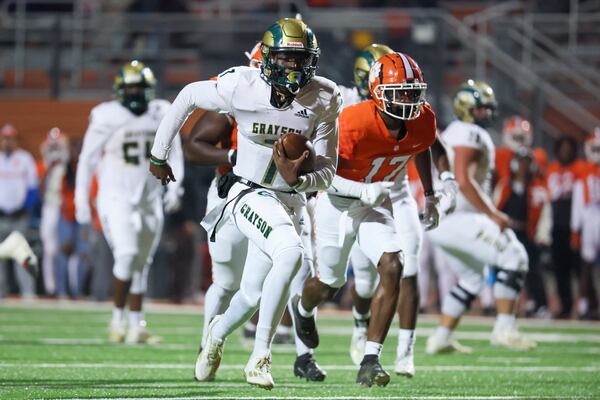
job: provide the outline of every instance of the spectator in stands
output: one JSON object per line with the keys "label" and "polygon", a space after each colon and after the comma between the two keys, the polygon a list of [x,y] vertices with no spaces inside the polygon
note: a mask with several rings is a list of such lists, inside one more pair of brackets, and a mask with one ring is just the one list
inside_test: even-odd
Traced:
{"label": "spectator in stands", "polygon": [[[18,148],[17,141],[18,132],[12,124],[6,124],[0,130],[0,240],[4,240],[14,229],[25,235],[28,227],[30,214],[37,200],[38,177],[35,162],[31,154],[22,149]],[[22,268],[15,268],[16,279],[22,296],[30,298],[35,296],[35,280]],[[8,285],[9,269],[13,263],[9,262],[9,267],[0,264],[0,297],[6,295],[9,289]]]}
{"label": "spectator in stands", "polygon": [[597,261],[600,254],[600,126],[585,140],[584,147],[586,160],[584,169],[577,177],[573,193],[571,221],[571,245],[581,255],[580,292],[578,310],[579,319],[598,319],[598,301],[594,281],[594,265]]}
{"label": "spectator in stands", "polygon": [[58,226],[60,214],[61,198],[61,187],[69,155],[69,145],[67,137],[58,128],[54,127],[48,133],[46,138],[40,147],[42,158],[40,177],[40,193],[42,204],[42,210],[40,228],[40,235],[43,247],[42,273],[44,287],[46,294],[52,295],[56,293],[55,272],[55,263],[58,256],[59,247],[58,238]]}
{"label": "spectator in stands", "polygon": [[571,223],[571,215],[573,188],[576,178],[584,168],[583,162],[577,159],[577,143],[573,138],[564,136],[555,141],[555,161],[548,166],[546,180],[552,206],[552,218],[553,222],[552,233],[552,256],[557,288],[561,303],[561,308],[556,318],[570,318],[573,304],[572,283],[572,272],[575,271],[578,275],[579,263],[578,254],[572,250],[570,245]]}
{"label": "spectator in stands", "polygon": [[72,140],[69,147],[69,161],[66,166],[66,170],[61,185],[61,192],[62,198],[58,228],[59,252],[56,264],[56,293],[59,298],[65,298],[70,294],[74,299],[80,295],[89,270],[89,225],[79,225],[75,218],[74,191],[78,157],[81,146],[81,140]]}
{"label": "spectator in stands", "polygon": [[539,261],[540,252],[551,244],[552,214],[548,193],[545,182],[539,176],[533,153],[528,147],[522,147],[514,153],[510,166],[510,174],[499,181],[495,191],[497,208],[506,213],[513,222],[513,229],[518,239],[526,248],[529,258],[529,271],[526,277],[525,285],[528,297],[527,308],[527,315],[548,319],[550,315],[544,282],[544,275]]}

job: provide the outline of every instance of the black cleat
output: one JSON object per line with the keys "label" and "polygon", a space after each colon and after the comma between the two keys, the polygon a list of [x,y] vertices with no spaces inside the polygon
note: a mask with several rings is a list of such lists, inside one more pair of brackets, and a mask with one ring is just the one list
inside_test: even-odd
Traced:
{"label": "black cleat", "polygon": [[374,383],[378,386],[386,386],[390,380],[390,376],[382,367],[377,356],[366,356],[361,363],[357,376],[356,382],[364,386],[371,387]]}
{"label": "black cleat", "polygon": [[304,378],[308,381],[322,381],[326,378],[327,374],[317,363],[310,353],[307,353],[297,357],[294,366],[294,375],[300,378]]}
{"label": "black cleat", "polygon": [[273,339],[273,344],[280,345],[294,345],[295,343],[295,338],[293,334],[293,332],[287,332],[283,333],[276,333]]}
{"label": "black cleat", "polygon": [[319,337],[316,326],[314,315],[307,318],[300,315],[298,308],[298,301],[300,300],[300,296],[296,295],[292,298],[292,316],[294,320],[294,324],[297,335],[306,346],[313,349],[319,346]]}

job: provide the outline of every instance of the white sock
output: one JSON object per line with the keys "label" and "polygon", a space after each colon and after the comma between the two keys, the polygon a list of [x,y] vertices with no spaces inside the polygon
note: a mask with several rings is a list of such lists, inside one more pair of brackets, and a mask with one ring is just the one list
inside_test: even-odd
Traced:
{"label": "white sock", "polygon": [[503,329],[512,327],[515,321],[515,315],[513,314],[497,314],[495,325],[494,329]]}
{"label": "white sock", "polygon": [[285,326],[281,324],[279,324],[276,329],[276,334],[284,335],[293,333],[292,332],[292,327]]}
{"label": "white sock", "polygon": [[588,311],[589,305],[589,300],[586,298],[580,298],[577,304],[577,311],[579,315],[583,315],[584,314]]}
{"label": "white sock", "polygon": [[256,331],[256,324],[250,321],[247,321],[244,326],[244,329],[254,332]]}
{"label": "white sock", "polygon": [[112,315],[112,320],[114,323],[118,323],[122,321],[124,318],[124,308],[113,308]]}
{"label": "white sock", "polygon": [[452,331],[446,327],[440,326],[439,326],[434,333],[434,337],[435,336],[445,341],[449,339],[451,335]]}
{"label": "white sock", "polygon": [[295,345],[297,357],[303,355],[307,353],[313,354],[313,349],[308,348],[295,334]]}
{"label": "white sock", "polygon": [[378,358],[382,350],[383,344],[371,341],[367,341],[365,345],[365,351],[364,355],[376,355]]}
{"label": "white sock", "polygon": [[257,358],[261,358],[267,356],[270,352],[270,347],[272,338],[271,335],[271,328],[268,326],[257,326],[256,330],[254,346],[252,354],[251,359]]}
{"label": "white sock", "polygon": [[299,299],[298,304],[298,309],[299,313],[301,316],[306,318],[311,317],[314,315],[314,309],[313,309],[309,311],[305,310],[302,305],[301,299]]}
{"label": "white sock", "polygon": [[136,326],[134,327],[140,326],[140,325],[144,318],[143,313],[142,311],[130,311],[129,314],[129,322],[130,326]]}
{"label": "white sock", "polygon": [[397,357],[404,357],[412,355],[414,352],[414,347],[416,338],[414,329],[402,329],[400,328],[398,332],[398,338]]}

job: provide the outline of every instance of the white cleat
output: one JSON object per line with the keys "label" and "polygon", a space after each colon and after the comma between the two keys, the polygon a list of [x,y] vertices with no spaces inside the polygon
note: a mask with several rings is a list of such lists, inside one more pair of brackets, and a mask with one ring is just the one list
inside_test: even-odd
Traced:
{"label": "white cleat", "polygon": [[24,236],[19,231],[13,231],[0,245],[0,253],[14,260],[18,263],[30,274],[34,277],[36,277],[38,273],[38,261],[37,257],[32,250]]}
{"label": "white cleat", "polygon": [[222,358],[224,344],[224,340],[214,340],[212,337],[212,330],[221,317],[221,315],[216,315],[209,324],[206,342],[206,344],[198,356],[195,365],[195,379],[201,382],[214,380]]}
{"label": "white cleat", "polygon": [[412,352],[409,353],[402,356],[398,356],[396,360],[394,371],[397,375],[404,376],[410,378],[414,377],[415,373],[414,358]]}
{"label": "white cleat", "polygon": [[262,358],[251,358],[245,368],[244,373],[247,383],[254,385],[267,390],[271,390],[274,386],[274,382],[271,373],[271,364],[272,364],[270,355]]}
{"label": "white cleat", "polygon": [[124,320],[122,321],[111,321],[109,328],[109,341],[112,343],[120,343],[124,342],[127,330],[127,325]]}
{"label": "white cleat", "polygon": [[494,329],[490,339],[491,346],[499,346],[514,350],[523,351],[527,351],[537,347],[537,343],[534,341],[527,338],[514,326],[503,329]]}
{"label": "white cleat", "polygon": [[446,339],[440,339],[437,335],[433,335],[428,338],[426,345],[426,353],[430,354],[453,353],[458,353],[469,354],[473,351],[471,347],[461,345],[458,341],[452,339],[451,337]]}
{"label": "white cleat", "polygon": [[358,327],[354,326],[350,347],[350,355],[352,360],[355,365],[360,365],[363,359],[364,355],[365,347],[367,339],[367,327]]}
{"label": "white cleat", "polygon": [[146,321],[141,321],[138,326],[130,326],[127,332],[125,339],[125,343],[130,344],[156,344],[160,343],[162,339],[161,337],[152,335],[148,330],[146,326]]}

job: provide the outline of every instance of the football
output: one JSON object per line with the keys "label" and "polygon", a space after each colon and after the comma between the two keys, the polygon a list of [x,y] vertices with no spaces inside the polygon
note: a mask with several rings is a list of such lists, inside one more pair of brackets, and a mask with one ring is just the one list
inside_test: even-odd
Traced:
{"label": "football", "polygon": [[298,159],[307,150],[309,151],[309,155],[303,162],[299,171],[302,174],[314,171],[316,157],[314,147],[308,138],[302,135],[293,133],[286,133],[281,137],[283,149],[287,158],[294,160]]}

